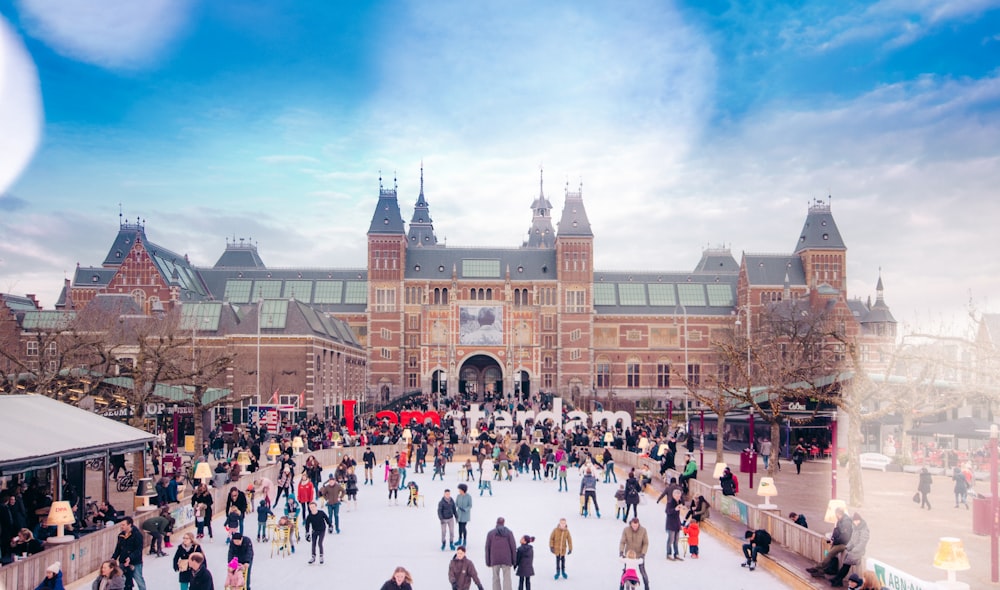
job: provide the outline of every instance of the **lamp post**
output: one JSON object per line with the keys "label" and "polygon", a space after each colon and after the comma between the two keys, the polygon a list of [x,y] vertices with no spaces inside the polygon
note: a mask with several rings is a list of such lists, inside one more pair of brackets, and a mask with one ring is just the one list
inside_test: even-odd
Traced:
{"label": "lamp post", "polygon": [[831,498],[837,498],[837,468],[838,464],[837,449],[837,415],[835,410],[831,420]]}
{"label": "lamp post", "polygon": [[[687,375],[687,380],[690,382],[691,376],[689,365],[688,350],[688,329],[686,308],[683,303],[679,303],[678,306],[683,316],[683,331],[684,353],[684,361],[685,375]],[[684,408],[685,430],[689,432],[688,399],[688,388],[690,384],[684,389]]]}

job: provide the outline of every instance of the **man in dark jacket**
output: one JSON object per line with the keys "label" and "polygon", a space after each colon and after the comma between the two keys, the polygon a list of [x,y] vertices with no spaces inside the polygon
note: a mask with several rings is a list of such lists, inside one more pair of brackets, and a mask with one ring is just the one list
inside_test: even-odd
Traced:
{"label": "man in dark jacket", "polygon": [[768,554],[770,545],[772,540],[770,534],[765,530],[760,529],[753,531],[746,531],[745,535],[746,543],[742,546],[746,562],[741,566],[748,567],[751,572],[756,568],[757,558],[757,554]]}
{"label": "man in dark jacket", "polygon": [[476,569],[474,565],[466,556],[466,551],[464,546],[458,546],[456,553],[449,565],[448,573],[448,577],[452,590],[469,590],[473,581],[480,590],[484,590]]}
{"label": "man in dark jacket", "polygon": [[246,590],[251,590],[251,573],[254,554],[253,546],[251,540],[239,533],[233,533],[227,557],[227,563],[235,557],[240,564],[247,564],[246,579]]}
{"label": "man in dark jacket", "polygon": [[149,554],[161,557],[166,555],[163,551],[163,536],[170,522],[163,515],[158,515],[144,521],[141,526],[142,530],[151,535],[151,540],[149,550]]}
{"label": "man in dark jacket", "polygon": [[853,534],[853,523],[843,507],[837,507],[835,511],[837,522],[831,537],[827,542],[830,546],[828,553],[818,565],[807,569],[814,577],[823,577],[826,571],[833,575],[838,569],[837,558],[846,548]]}
{"label": "man in dark jacket", "polygon": [[441,550],[444,551],[446,544],[445,537],[447,532],[450,549],[455,550],[454,534],[455,532],[455,518],[457,514],[457,508],[455,502],[452,498],[449,489],[445,489],[442,497],[437,506],[437,513],[441,526]]}
{"label": "man in dark jacket", "polygon": [[189,583],[188,590],[214,590],[214,583],[211,573],[205,565],[205,558],[203,554],[196,552],[189,555],[189,565],[191,573],[191,578]]}
{"label": "man in dark jacket", "polygon": [[134,586],[140,590],[146,590],[146,585],[142,573],[143,536],[139,528],[135,526],[132,517],[126,516],[119,524],[120,530],[115,549],[111,557],[117,560],[122,568],[125,580],[125,590],[131,590]]}
{"label": "man in dark jacket", "polygon": [[516,558],[516,543],[515,538],[511,530],[505,527],[505,520],[502,516],[496,520],[496,527],[487,534],[485,550],[486,565],[492,568],[493,576],[493,590],[501,590],[501,572],[503,572],[503,590],[512,590],[511,572]]}

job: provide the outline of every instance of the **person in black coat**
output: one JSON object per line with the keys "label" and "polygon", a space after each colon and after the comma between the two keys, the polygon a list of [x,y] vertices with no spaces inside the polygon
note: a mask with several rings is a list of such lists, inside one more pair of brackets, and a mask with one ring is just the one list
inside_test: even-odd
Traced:
{"label": "person in black coat", "polygon": [[205,554],[200,544],[196,541],[193,533],[187,532],[182,536],[182,541],[178,546],[173,559],[173,570],[178,573],[178,582],[181,584],[190,583],[192,575],[192,571],[190,567],[190,557],[195,553]]}
{"label": "person in black coat", "polygon": [[312,544],[312,556],[308,563],[310,564],[315,563],[317,544],[319,548],[320,563],[324,564],[324,544],[325,534],[332,524],[326,512],[318,510],[317,502],[313,501],[308,504],[308,513],[304,520],[304,525],[307,541],[311,540]]}
{"label": "person in black coat", "polygon": [[205,565],[205,559],[203,553],[195,552],[190,556],[189,561],[191,572],[191,577],[188,590],[214,590],[214,582],[211,573]]}
{"label": "person in black coat", "polygon": [[235,557],[240,564],[247,564],[246,579],[246,590],[251,590],[251,578],[252,564],[254,556],[253,544],[249,538],[245,537],[240,533],[234,533],[228,550],[227,563]]}
{"label": "person in black coat", "polygon": [[766,530],[760,529],[753,531],[746,531],[745,536],[746,542],[742,547],[746,561],[741,565],[748,568],[752,571],[756,568],[757,558],[758,554],[768,554],[772,539],[770,535]]}
{"label": "person in black coat", "polygon": [[517,550],[516,555],[515,572],[518,576],[519,580],[518,585],[518,590],[531,590],[531,583],[530,579],[534,574],[533,562],[534,552],[531,543],[536,539],[532,536],[526,535],[520,539],[520,545]]}
{"label": "person in black coat", "polygon": [[125,579],[125,590],[131,590],[134,584],[138,584],[140,588],[145,588],[145,582],[142,575],[143,536],[139,528],[135,526],[132,517],[126,516],[119,524],[121,531],[118,536],[116,546],[112,556],[121,566]]}

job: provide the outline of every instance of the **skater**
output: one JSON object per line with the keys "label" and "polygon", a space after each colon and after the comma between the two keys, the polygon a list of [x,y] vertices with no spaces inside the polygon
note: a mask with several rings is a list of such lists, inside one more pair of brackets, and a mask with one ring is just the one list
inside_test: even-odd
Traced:
{"label": "skater", "polygon": [[684,504],[682,498],[683,494],[680,488],[674,488],[671,493],[671,498],[667,501],[666,510],[666,527],[667,535],[666,558],[673,561],[682,561],[683,559],[679,553],[678,540],[681,528],[681,512],[684,508]]}
{"label": "skater", "polygon": [[597,518],[600,518],[600,512],[596,496],[597,480],[592,471],[588,466],[581,481],[580,494],[583,499],[583,516],[587,517],[589,513],[589,506],[592,499],[595,511]]}
{"label": "skater", "polygon": [[124,590],[131,590],[134,584],[140,590],[146,590],[146,585],[142,574],[143,536],[139,528],[135,526],[132,516],[127,516],[119,522],[120,531],[112,558],[120,563],[125,579]]}
{"label": "skater", "polygon": [[259,542],[267,541],[267,531],[268,517],[273,518],[274,514],[268,505],[266,500],[261,499],[256,510],[258,527],[256,540]]}
{"label": "skater", "polygon": [[457,512],[456,502],[451,497],[450,489],[445,489],[437,507],[437,513],[441,527],[441,550],[445,551],[446,541],[445,536],[447,530],[448,541],[450,550],[454,550],[456,545],[454,540],[455,528],[455,519]]}
{"label": "skater", "polygon": [[213,497],[206,485],[201,484],[192,496],[192,504],[194,511],[197,535],[197,539],[203,539],[206,527],[210,539],[214,537],[211,526],[212,514],[212,507],[214,503]]}
{"label": "skater", "polygon": [[392,577],[384,583],[380,590],[413,590],[412,585],[413,580],[408,570],[401,566],[397,566],[394,571]]}
{"label": "skater", "polygon": [[242,590],[244,586],[245,581],[242,570],[242,566],[236,558],[233,558],[228,564],[228,573],[224,585],[225,590]]}
{"label": "skater", "polygon": [[611,483],[612,478],[616,484],[617,482],[617,477],[614,468],[615,464],[614,459],[609,449],[605,447],[602,459],[604,466],[604,483]]}
{"label": "skater", "polygon": [[635,588],[639,581],[638,571],[643,567],[644,563],[643,559],[637,557],[635,551],[630,550],[622,557],[623,571],[620,583],[620,589],[623,589],[626,583],[630,584],[629,588]]}
{"label": "skater", "polygon": [[311,541],[312,545],[311,557],[308,563],[310,564],[315,563],[317,544],[319,548],[319,558],[320,564],[324,564],[324,541],[327,530],[331,528],[332,524],[326,513],[318,510],[317,502],[313,501],[308,504],[308,514],[304,517],[305,525],[306,540]]}
{"label": "skater", "polygon": [[955,499],[955,508],[959,508],[959,504],[963,504],[968,510],[970,507],[967,500],[968,490],[968,481],[960,468],[956,466],[954,469],[952,478],[955,483],[954,489]]}
{"label": "skater", "polygon": [[[191,572],[191,578],[188,588],[191,590],[212,590],[214,586],[213,578],[211,573],[205,565],[205,558],[204,554],[196,552],[191,555],[189,559],[189,565]],[[241,584],[240,589],[244,587]]]}
{"label": "skater", "polygon": [[[492,590],[512,590],[511,569],[515,563],[516,555],[516,542],[513,533],[505,525],[504,517],[499,517],[496,522],[496,527],[487,534],[485,548],[486,565],[492,569]],[[503,577],[503,585],[501,589],[501,573]]]}
{"label": "skater", "polygon": [[376,457],[370,446],[366,448],[362,458],[364,466],[365,485],[369,484],[374,485],[373,473],[373,469],[376,461]]}
{"label": "skater", "polygon": [[386,480],[388,487],[388,494],[389,504],[398,505],[398,494],[400,478],[400,474],[398,468],[392,468],[389,472]]}
{"label": "skater", "polygon": [[692,512],[688,512],[688,518],[682,525],[682,531],[687,536],[688,542],[688,548],[692,559],[699,559],[699,546],[700,526],[697,520],[693,518]]}
{"label": "skater", "polygon": [[468,491],[468,487],[464,482],[458,485],[459,493],[455,500],[456,510],[456,518],[458,525],[458,536],[457,543],[463,546],[467,545],[467,526],[471,518],[472,498]]}
{"label": "skater", "polygon": [[515,571],[519,579],[518,590],[531,590],[531,578],[534,574],[533,562],[534,552],[532,544],[536,538],[530,535],[526,535],[521,538],[520,545],[517,549]]}
{"label": "skater", "polygon": [[480,479],[479,486],[480,496],[483,496],[485,491],[489,491],[489,495],[493,496],[492,485],[492,476],[494,468],[492,460],[487,457],[483,460],[480,471]]}
{"label": "skater", "polygon": [[623,522],[628,522],[629,515],[630,511],[634,517],[638,517],[637,510],[638,504],[640,503],[641,491],[641,486],[633,470],[631,471],[625,484],[625,506],[622,517]]}
{"label": "skater", "polygon": [[328,477],[327,482],[321,487],[321,493],[326,503],[326,510],[328,518],[333,524],[328,532],[333,533],[334,529],[338,535],[340,533],[339,520],[339,514],[342,500],[344,493],[344,487],[335,479],[332,473]]}
{"label": "skater", "polygon": [[432,482],[436,477],[440,477],[441,481],[445,480],[444,479],[444,469],[445,463],[444,458],[442,453],[438,453],[434,458],[433,463],[433,467]]}
{"label": "skater", "polygon": [[188,585],[191,580],[191,573],[189,564],[189,560],[192,554],[197,553],[204,553],[200,544],[196,541],[193,533],[187,532],[182,536],[182,540],[175,552],[173,559],[173,570],[178,573],[178,581],[182,590],[186,590]]}
{"label": "skater", "polygon": [[625,528],[622,533],[619,544],[619,553],[620,557],[624,557],[634,553],[636,559],[640,560],[638,570],[642,578],[644,585],[644,589],[649,590],[648,577],[644,565],[644,559],[649,547],[649,543],[648,534],[645,528],[640,525],[639,519],[635,516]]}
{"label": "skater", "polygon": [[469,590],[473,581],[479,590],[484,589],[474,565],[467,557],[466,550],[464,546],[459,545],[456,549],[456,553],[449,564],[448,573],[448,577],[452,590]]}
{"label": "skater", "polygon": [[756,567],[758,554],[768,554],[771,541],[771,535],[765,530],[760,529],[753,531],[747,530],[745,534],[746,543],[742,547],[746,561],[741,565],[753,572]]}
{"label": "skater", "polygon": [[419,499],[420,501],[419,487],[413,480],[406,485],[408,492],[407,506],[418,507]]}
{"label": "skater", "polygon": [[557,526],[550,535],[550,551],[556,556],[556,571],[553,579],[558,579],[560,576],[565,579],[568,577],[566,573],[565,564],[565,560],[567,555],[572,553],[572,538],[568,528],[567,520],[564,518],[559,521]]}
{"label": "skater", "polygon": [[355,472],[354,466],[349,466],[346,471],[345,482],[345,491],[349,504],[348,509],[356,509],[357,507],[358,481]]}
{"label": "skater", "polygon": [[625,485],[620,483],[619,488],[615,493],[616,507],[616,519],[621,519],[626,522],[626,518],[623,515],[626,509],[625,496]]}
{"label": "skater", "polygon": [[568,469],[568,460],[564,454],[561,460],[559,460],[556,468],[559,487],[559,491],[568,491],[567,473]]}

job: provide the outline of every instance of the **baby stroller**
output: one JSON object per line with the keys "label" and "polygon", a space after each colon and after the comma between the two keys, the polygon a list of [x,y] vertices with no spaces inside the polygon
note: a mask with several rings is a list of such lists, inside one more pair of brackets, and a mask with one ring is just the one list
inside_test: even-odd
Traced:
{"label": "baby stroller", "polygon": [[635,590],[639,587],[641,580],[636,570],[631,568],[625,570],[621,578],[620,587],[625,590]]}

